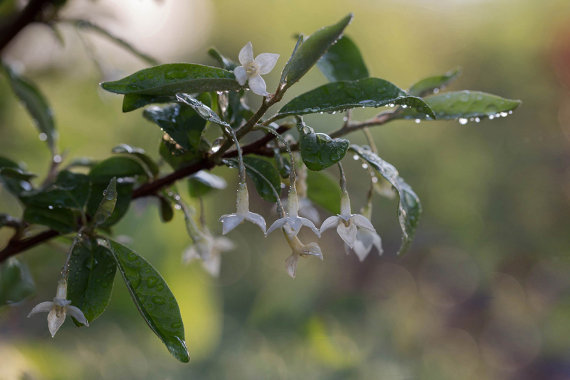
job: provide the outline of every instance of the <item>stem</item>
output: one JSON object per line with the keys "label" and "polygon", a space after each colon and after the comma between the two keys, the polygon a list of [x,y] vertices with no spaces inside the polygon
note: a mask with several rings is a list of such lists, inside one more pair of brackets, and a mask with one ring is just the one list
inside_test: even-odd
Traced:
{"label": "stem", "polygon": [[362,130],[364,134],[369,146],[370,146],[372,152],[376,154],[378,153],[377,147],[371,134],[368,128],[369,127],[363,127]]}
{"label": "stem", "polygon": [[4,49],[20,31],[24,29],[30,23],[37,21],[39,15],[46,6],[52,3],[52,0],[30,0],[24,9],[10,22],[0,29],[0,54]]}
{"label": "stem", "polygon": [[239,183],[243,185],[246,181],[246,173],[244,164],[243,159],[242,151],[240,146],[239,141],[234,130],[230,127],[222,127],[225,132],[230,135],[231,139],[235,145],[237,153],[239,169]]}
{"label": "stem", "polygon": [[362,122],[352,123],[345,123],[341,128],[334,132],[329,135],[333,138],[339,137],[363,128],[371,126],[375,126],[382,125],[390,121],[397,115],[397,111],[391,111],[382,113],[368,120]]}
{"label": "stem", "polygon": [[344,193],[348,192],[347,191],[346,183],[346,179],[344,171],[341,163],[339,161],[338,164],[340,175],[340,183],[341,191]]}
{"label": "stem", "polygon": [[280,133],[274,129],[270,127],[264,125],[259,127],[268,132],[274,136],[280,142],[284,145],[290,157],[291,163],[292,168],[290,174],[290,185],[291,189],[295,184],[296,180],[296,175],[295,168],[296,168],[294,155],[293,155],[290,144],[283,137]]}

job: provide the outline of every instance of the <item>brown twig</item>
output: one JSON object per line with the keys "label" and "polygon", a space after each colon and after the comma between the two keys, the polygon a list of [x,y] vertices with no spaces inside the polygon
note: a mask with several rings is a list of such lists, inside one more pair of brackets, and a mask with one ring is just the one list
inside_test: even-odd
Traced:
{"label": "brown twig", "polygon": [[46,6],[52,3],[52,0],[30,0],[23,10],[10,21],[1,27],[0,28],[0,52],[2,52],[5,48],[21,30],[31,23],[37,21],[39,15]]}

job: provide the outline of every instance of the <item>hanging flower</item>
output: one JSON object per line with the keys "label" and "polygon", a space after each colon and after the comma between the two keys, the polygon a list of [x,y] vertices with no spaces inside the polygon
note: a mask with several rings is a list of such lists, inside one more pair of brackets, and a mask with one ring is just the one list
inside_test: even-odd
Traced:
{"label": "hanging flower", "polygon": [[297,235],[302,226],[306,226],[312,229],[315,234],[320,237],[320,233],[312,221],[298,215],[299,207],[299,203],[295,187],[290,188],[287,205],[288,209],[288,215],[277,220],[273,223],[267,231],[266,235],[278,228],[284,228],[289,235],[293,236]]}
{"label": "hanging flower", "polygon": [[239,61],[242,66],[239,66],[234,69],[234,73],[239,84],[243,86],[247,81],[251,90],[256,94],[263,96],[266,96],[270,94],[266,91],[266,84],[264,80],[261,76],[269,73],[274,67],[279,57],[279,54],[265,53],[259,54],[254,60],[253,55],[253,50],[251,42],[248,42],[241,50],[239,54]]}
{"label": "hanging flower", "polygon": [[235,228],[245,220],[249,221],[259,226],[265,235],[266,227],[266,223],[263,217],[260,215],[249,211],[249,197],[246,183],[241,183],[238,185],[236,207],[237,209],[236,213],[223,215],[219,218],[223,225],[222,232],[225,235]]}
{"label": "hanging flower", "polygon": [[321,233],[326,230],[333,227],[337,226],[337,232],[339,235],[348,246],[353,249],[357,238],[358,229],[364,229],[376,233],[375,229],[369,220],[364,216],[360,214],[351,214],[350,200],[347,192],[343,192],[341,199],[341,214],[327,218],[322,224],[320,230]]}
{"label": "hanging flower", "polygon": [[[375,246],[380,256],[383,252],[382,245],[380,236],[374,231],[367,229],[363,228],[359,228],[357,231],[356,238],[352,249],[358,257],[360,261],[363,261],[371,251]],[[369,220],[371,219],[371,214],[372,206],[369,201],[368,205],[361,210],[361,214]],[[345,243],[345,250],[348,255],[350,252],[350,247]]]}
{"label": "hanging flower", "polygon": [[28,318],[37,313],[44,312],[48,312],[47,320],[48,322],[48,327],[52,337],[54,337],[56,333],[64,322],[67,314],[68,314],[84,325],[89,326],[88,322],[82,311],[78,308],[70,305],[71,301],[66,299],[67,295],[67,281],[63,279],[58,282],[56,297],[51,301],[42,302],[34,307],[28,315]]}
{"label": "hanging flower", "polygon": [[221,236],[215,237],[206,229],[205,229],[200,239],[195,242],[194,244],[187,248],[183,255],[183,261],[187,263],[196,259],[201,259],[204,268],[212,275],[218,277],[220,272],[221,264],[221,253],[227,251],[234,249],[235,245],[230,239]]}
{"label": "hanging flower", "polygon": [[306,244],[302,243],[297,236],[290,236],[284,229],[284,234],[286,239],[288,243],[292,249],[292,254],[285,261],[287,270],[290,277],[295,278],[296,274],[296,269],[299,257],[315,256],[323,260],[322,252],[321,249],[317,243],[313,242]]}

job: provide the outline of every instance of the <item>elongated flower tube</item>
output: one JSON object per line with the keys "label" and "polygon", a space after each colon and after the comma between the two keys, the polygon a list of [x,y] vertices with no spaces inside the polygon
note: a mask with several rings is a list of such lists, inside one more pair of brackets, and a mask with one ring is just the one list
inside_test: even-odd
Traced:
{"label": "elongated flower tube", "polygon": [[337,232],[342,239],[350,248],[354,249],[357,238],[358,229],[364,229],[376,233],[375,229],[369,220],[364,216],[360,214],[352,214],[351,211],[350,200],[347,192],[343,191],[341,199],[341,213],[335,216],[332,216],[326,219],[322,224],[320,230],[321,234],[326,230],[333,227],[337,227]]}
{"label": "elongated flower tube", "polygon": [[243,86],[247,81],[251,90],[256,94],[263,96],[266,96],[270,94],[266,91],[266,84],[264,80],[261,76],[269,73],[274,67],[279,57],[279,54],[265,53],[259,54],[254,60],[253,53],[252,43],[248,42],[241,50],[238,58],[241,65],[234,69],[234,73],[239,84]]}
{"label": "elongated flower tube", "polygon": [[68,314],[84,325],[89,326],[88,322],[82,311],[77,307],[70,305],[71,301],[66,299],[67,297],[67,282],[65,279],[61,279],[58,283],[56,297],[51,301],[41,302],[32,309],[28,315],[28,318],[37,313],[44,312],[48,312],[47,320],[48,322],[48,328],[53,338],[65,320],[67,314]]}
{"label": "elongated flower tube", "polygon": [[293,236],[297,235],[302,226],[308,226],[316,235],[320,237],[320,233],[312,221],[298,215],[299,207],[299,203],[296,190],[293,183],[289,191],[287,206],[288,208],[288,215],[276,220],[267,231],[266,235],[279,228],[283,228],[289,235]]}
{"label": "elongated flower tube", "polygon": [[299,257],[315,256],[323,260],[322,252],[321,249],[317,243],[313,242],[306,244],[302,243],[297,236],[290,236],[283,228],[283,232],[288,243],[292,250],[292,254],[285,260],[287,271],[290,277],[295,278],[296,274],[296,270]]}
{"label": "elongated flower tube", "polygon": [[249,221],[259,226],[263,233],[265,234],[266,230],[266,223],[264,218],[260,215],[249,211],[249,196],[247,186],[245,182],[238,184],[236,207],[236,213],[223,215],[219,218],[222,223],[222,233],[225,235],[235,228],[245,220]]}

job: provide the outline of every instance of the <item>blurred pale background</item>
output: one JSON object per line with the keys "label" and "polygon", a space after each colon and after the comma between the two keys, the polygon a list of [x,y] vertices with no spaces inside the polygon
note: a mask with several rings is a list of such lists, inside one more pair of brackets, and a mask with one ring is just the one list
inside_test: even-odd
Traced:
{"label": "blurred pale background", "polygon": [[[44,318],[24,318],[36,302],[53,297],[56,277],[64,256],[58,243],[40,247],[19,256],[29,264],[38,286],[37,295],[15,307],[0,309],[0,379],[425,379],[570,379],[570,3],[566,0],[407,0],[403,1],[193,0],[103,0],[94,2],[74,0],[65,15],[94,20],[163,62],[185,61],[213,64],[205,52],[212,45],[234,59],[244,43],[252,40],[255,52],[281,53],[278,69],[282,67],[292,50],[294,32],[310,33],[352,11],[356,16],[346,32],[357,42],[373,76],[385,78],[404,88],[423,77],[461,66],[464,74],[452,89],[476,89],[523,100],[523,105],[511,117],[464,126],[454,122],[396,122],[373,130],[381,157],[394,164],[423,201],[424,213],[413,247],[405,257],[394,257],[400,240],[394,200],[375,198],[373,221],[383,239],[385,256],[371,254],[364,263],[338,249],[339,241],[331,234],[321,241],[326,260],[301,260],[295,281],[287,277],[283,262],[289,253],[280,235],[264,239],[254,227],[244,225],[230,234],[239,248],[224,255],[220,279],[211,279],[197,263],[181,267],[181,253],[189,243],[180,214],[169,224],[160,224],[155,202],[140,201],[115,230],[133,241],[128,244],[159,268],[179,300],[192,361],[188,366],[176,362],[144,324],[121,282],[117,281],[109,310],[89,328],[77,329],[68,321],[53,340],[49,335]],[[122,115],[120,97],[102,93],[96,83],[133,72],[145,65],[100,37],[63,26],[63,48],[45,26],[31,26],[11,46],[4,58],[22,69],[46,93],[54,109],[63,147],[69,157],[86,156],[103,159],[118,142],[142,147],[156,157],[160,131],[135,112]],[[48,153],[24,111],[11,95],[5,78],[0,78],[0,154],[27,163],[30,171],[45,172]],[[206,197],[209,229],[219,232],[218,216],[234,208],[233,187],[236,172],[216,169],[231,182],[227,190]],[[349,177],[354,206],[361,207],[366,191],[366,175]],[[316,68],[291,90],[291,97],[326,81]],[[322,131],[334,130],[342,120],[337,116],[307,117],[310,126]],[[12,198],[0,190],[0,212],[21,213]],[[273,221],[272,206],[255,198],[253,208]],[[279,69],[266,77],[270,88],[278,82]],[[5,243],[8,233],[0,230],[0,245]]]}

